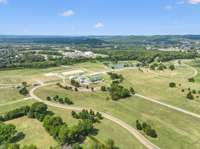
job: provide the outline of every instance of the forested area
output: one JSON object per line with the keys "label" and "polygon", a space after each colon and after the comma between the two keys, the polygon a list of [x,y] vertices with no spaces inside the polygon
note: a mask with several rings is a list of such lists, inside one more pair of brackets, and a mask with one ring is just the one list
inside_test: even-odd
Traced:
{"label": "forested area", "polygon": [[105,50],[95,51],[98,53],[104,54],[109,56],[109,58],[107,59],[114,61],[132,60],[136,60],[143,63],[148,64],[152,62],[157,58],[159,59],[156,59],[163,62],[177,59],[192,59],[198,57],[200,57],[200,55],[195,52],[187,52],[171,51],[167,51],[149,50],[141,49],[133,50],[129,49],[131,50]]}

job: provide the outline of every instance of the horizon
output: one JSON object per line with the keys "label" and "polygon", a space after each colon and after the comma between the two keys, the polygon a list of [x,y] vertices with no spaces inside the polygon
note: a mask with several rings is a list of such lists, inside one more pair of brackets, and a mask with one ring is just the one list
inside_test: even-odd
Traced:
{"label": "horizon", "polygon": [[200,10],[200,0],[167,0],[163,1],[157,0],[152,1],[140,0],[126,0],[122,2],[119,0],[88,0],[84,1],[78,0],[73,1],[69,0],[53,1],[45,0],[41,1],[37,0],[21,0],[20,3],[16,0],[0,0],[0,19],[2,20],[1,24],[0,33],[2,35],[13,35],[58,36],[129,36],[133,35],[138,36],[167,35],[200,35],[200,30],[199,26],[200,22],[199,18]]}

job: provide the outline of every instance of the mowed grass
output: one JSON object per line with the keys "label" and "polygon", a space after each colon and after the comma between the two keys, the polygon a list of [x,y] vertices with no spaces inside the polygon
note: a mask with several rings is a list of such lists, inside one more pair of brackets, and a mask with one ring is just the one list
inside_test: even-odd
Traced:
{"label": "mowed grass", "polygon": [[94,63],[89,62],[85,62],[85,63],[76,64],[71,66],[72,67],[75,69],[80,69],[87,70],[88,74],[89,73],[95,72],[95,73],[107,70],[106,66],[103,64],[99,62],[92,62]]}
{"label": "mowed grass", "polygon": [[13,101],[18,100],[25,98],[25,96],[20,95],[19,92],[16,88],[0,88],[0,104],[1,104]]}
{"label": "mowed grass", "polygon": [[[196,97],[196,96],[200,96],[198,93],[195,95],[195,100],[190,100],[186,98],[187,93],[189,92],[188,89],[189,87],[191,90],[195,89],[197,93],[200,90],[200,84],[198,83],[192,83],[188,82],[188,78],[195,72],[192,69],[187,66],[178,66],[175,71],[166,71],[160,72],[156,71],[153,73],[149,72],[149,70],[143,69],[143,72],[142,72],[138,70],[125,70],[121,72],[120,73],[124,76],[125,80],[122,84],[127,87],[127,88],[132,87],[135,89],[138,94],[141,94],[155,99],[187,110],[198,113],[200,114],[200,98]],[[176,84],[176,88],[170,88],[169,85],[170,82],[175,82]],[[184,89],[184,92],[182,92],[182,89]],[[157,73],[159,74],[154,74]]]}
{"label": "mowed grass", "polygon": [[163,149],[175,148],[178,149],[200,149],[200,142],[198,141],[200,138],[200,120],[195,118],[173,110],[167,108],[147,101],[143,99],[135,97],[129,98],[116,102],[109,100],[107,102],[106,97],[110,96],[106,93],[98,92],[93,93],[89,92],[72,92],[61,89],[55,86],[51,86],[47,87],[44,87],[36,91],[37,95],[45,100],[47,96],[52,96],[56,95],[65,96],[69,97],[75,104],[75,106],[93,108],[102,112],[106,112],[107,113],[115,116],[126,122],[135,128],[135,121],[140,120],[145,121],[152,125],[152,127],[156,129],[159,137],[156,140],[146,136],[149,139]]}
{"label": "mowed grass", "polygon": [[36,83],[37,80],[47,81],[55,79],[57,79],[58,78],[51,77],[47,77],[43,74],[51,72],[58,72],[63,71],[67,68],[61,67],[51,67],[53,68],[39,69],[22,69],[10,70],[6,70],[0,71],[0,83],[5,84],[18,84],[24,81],[28,82],[29,83]]}
{"label": "mowed grass", "polygon": [[42,123],[35,119],[30,119],[26,117],[24,117],[16,119],[6,122],[7,123],[15,125],[18,132],[23,132],[25,135],[24,139],[16,143],[18,143],[24,145],[33,144],[38,145],[36,146],[40,149],[48,149],[52,146],[56,146],[57,144],[57,142],[48,134],[44,128],[43,129]]}

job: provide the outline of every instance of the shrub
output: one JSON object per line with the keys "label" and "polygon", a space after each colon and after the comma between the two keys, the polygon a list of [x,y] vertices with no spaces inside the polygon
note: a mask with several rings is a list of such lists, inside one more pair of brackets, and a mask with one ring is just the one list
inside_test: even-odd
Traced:
{"label": "shrub", "polygon": [[188,81],[191,82],[195,82],[195,79],[193,78],[189,78]]}
{"label": "shrub", "polygon": [[186,97],[191,100],[195,99],[194,98],[194,97],[191,92],[189,92]]}
{"label": "shrub", "polygon": [[169,87],[174,88],[176,87],[176,83],[172,82],[170,82],[169,85]]}
{"label": "shrub", "polygon": [[175,70],[175,67],[172,63],[169,67],[169,68],[171,71]]}
{"label": "shrub", "polygon": [[130,90],[130,93],[134,95],[135,93],[135,91],[132,87],[128,90]]}
{"label": "shrub", "polygon": [[106,87],[105,86],[101,86],[101,91],[105,92],[106,91]]}
{"label": "shrub", "polygon": [[140,122],[139,121],[138,119],[136,122],[136,127],[138,130],[142,130],[142,126]]}

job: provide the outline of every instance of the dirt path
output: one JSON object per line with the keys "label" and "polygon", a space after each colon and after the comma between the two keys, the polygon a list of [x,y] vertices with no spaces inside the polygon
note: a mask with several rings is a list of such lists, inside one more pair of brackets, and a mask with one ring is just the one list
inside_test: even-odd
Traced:
{"label": "dirt path", "polygon": [[189,77],[193,78],[197,76],[198,74],[198,73],[197,69],[189,65],[184,63],[184,65],[188,67],[194,71],[194,73]]}
{"label": "dirt path", "polygon": [[200,118],[200,115],[189,111],[183,109],[175,106],[173,106],[169,104],[167,104],[163,102],[161,102],[153,98],[145,96],[139,94],[135,94],[135,96],[136,96],[149,101],[155,103],[166,107],[180,112],[194,117],[199,118]]}
{"label": "dirt path", "polygon": [[[150,149],[160,149],[160,148],[152,143],[147,139],[139,132],[134,128],[129,125],[121,120],[111,115],[101,112],[100,112],[104,118],[105,118],[117,124],[128,131],[130,133],[147,148]],[[75,107],[59,104],[58,104],[43,100],[34,94],[35,91],[40,88],[46,86],[53,85],[53,83],[48,83],[50,84],[46,84],[38,86],[34,88],[30,91],[30,96],[40,102],[42,102],[50,106],[64,109],[69,110],[82,111],[80,110],[84,109],[86,108],[79,107]]]}

